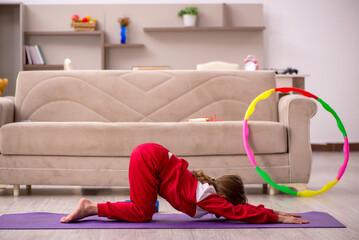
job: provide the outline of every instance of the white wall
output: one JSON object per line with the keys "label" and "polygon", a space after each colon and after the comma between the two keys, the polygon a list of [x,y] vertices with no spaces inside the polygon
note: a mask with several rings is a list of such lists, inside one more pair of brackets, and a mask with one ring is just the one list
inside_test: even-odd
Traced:
{"label": "white wall", "polygon": [[[314,1],[306,0],[296,1],[273,0],[264,2],[264,12],[267,29],[264,36],[265,50],[265,65],[269,68],[291,66],[298,68],[303,73],[307,73],[312,76],[306,81],[306,89],[326,101],[340,116],[346,128],[350,141],[359,143],[359,129],[356,125],[359,121],[359,110],[357,106],[359,102],[359,96],[357,92],[359,88],[359,73],[356,68],[359,61],[359,1],[353,0],[338,1],[334,0],[326,0]],[[320,106],[318,113],[311,122],[311,138],[313,143],[340,142],[342,138],[333,118]]]}
{"label": "white wall", "polygon": [[[311,74],[306,83],[306,89],[326,101],[340,116],[346,128],[350,142],[359,142],[359,129],[356,125],[359,121],[359,113],[358,109],[359,99],[357,92],[359,88],[359,70],[356,66],[359,62],[359,0],[315,0],[255,0],[251,1],[229,0],[225,3],[262,3],[264,7],[264,20],[266,27],[264,34],[265,68],[279,68],[294,67],[299,69],[300,73]],[[312,121],[311,126],[312,143],[341,142],[342,138],[332,117],[319,106],[319,111]],[[124,3],[128,4],[155,3],[186,3],[190,4],[211,3],[223,3],[219,0],[208,0],[204,1],[198,0],[191,1],[159,0],[143,1],[135,0],[55,0],[51,1],[31,0],[24,0],[24,4],[107,4],[119,4]]]}

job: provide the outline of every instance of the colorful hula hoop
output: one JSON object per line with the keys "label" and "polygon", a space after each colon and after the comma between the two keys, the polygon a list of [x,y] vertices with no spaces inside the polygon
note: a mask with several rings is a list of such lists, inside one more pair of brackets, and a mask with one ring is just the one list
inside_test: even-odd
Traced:
{"label": "colorful hula hoop", "polygon": [[[348,163],[349,157],[349,144],[347,134],[343,125],[339,117],[333,109],[326,103],[321,99],[314,95],[308,92],[301,89],[289,87],[287,88],[275,88],[264,92],[255,98],[249,106],[247,110],[244,118],[243,129],[243,143],[248,157],[253,166],[260,176],[268,183],[275,188],[283,192],[291,195],[302,196],[307,197],[321,194],[327,191],[333,187],[340,180],[346,169]],[[268,98],[273,92],[280,92],[284,93],[293,92],[297,92],[307,97],[312,98],[320,102],[324,109],[331,113],[334,117],[336,119],[339,130],[342,132],[344,139],[343,151],[344,153],[344,163],[340,168],[337,175],[336,179],[332,182],[325,184],[323,188],[317,191],[308,190],[300,192],[295,191],[286,186],[278,184],[272,181],[268,174],[257,166],[254,155],[249,147],[248,140],[249,131],[248,124],[248,120],[250,116],[255,110],[255,105],[261,100]]]}

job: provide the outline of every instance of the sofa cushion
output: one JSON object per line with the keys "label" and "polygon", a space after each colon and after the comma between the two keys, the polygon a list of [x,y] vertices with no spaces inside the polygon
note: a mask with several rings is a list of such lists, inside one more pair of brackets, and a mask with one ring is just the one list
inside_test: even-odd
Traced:
{"label": "sofa cushion", "polygon": [[[217,114],[219,119],[230,121],[238,121],[242,120],[247,109],[252,100],[262,92],[275,87],[275,72],[267,71],[204,71],[182,70],[158,71],[126,71],[110,70],[106,71],[90,70],[75,70],[73,71],[26,71],[20,72],[17,80],[15,106],[15,121],[19,122],[24,120],[39,121],[71,122],[78,121],[83,122],[87,121],[108,122],[180,122],[190,118],[196,118],[204,116]],[[278,121],[278,115],[277,98],[274,94],[267,99],[257,104],[256,110],[251,117],[252,120],[269,121]]]}
{"label": "sofa cushion", "polygon": [[[227,155],[245,154],[242,138],[242,121],[226,121],[222,122],[141,122],[134,123],[130,122],[106,123],[100,122],[23,122],[8,124],[0,128],[0,149],[3,155],[51,155],[74,156],[130,156],[133,148],[140,144],[148,142],[156,142],[170,149],[173,153],[177,153],[182,156]],[[249,143],[254,153],[262,154],[287,152],[287,134],[285,126],[279,122],[251,121],[249,125],[250,130]]]}

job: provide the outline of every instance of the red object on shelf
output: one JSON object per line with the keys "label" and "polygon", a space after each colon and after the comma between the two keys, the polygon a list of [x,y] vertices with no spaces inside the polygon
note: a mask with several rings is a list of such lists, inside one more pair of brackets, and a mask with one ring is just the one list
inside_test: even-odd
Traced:
{"label": "red object on shelf", "polygon": [[72,17],[72,21],[78,21],[79,20],[79,16],[76,14],[75,13]]}

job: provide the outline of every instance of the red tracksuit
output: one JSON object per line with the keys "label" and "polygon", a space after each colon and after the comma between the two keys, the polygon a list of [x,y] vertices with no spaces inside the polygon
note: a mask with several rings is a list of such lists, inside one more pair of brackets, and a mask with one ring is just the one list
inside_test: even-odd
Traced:
{"label": "red tracksuit", "polygon": [[157,193],[165,199],[176,209],[192,217],[196,215],[196,205],[211,213],[233,220],[238,220],[253,223],[258,223],[277,222],[278,214],[273,214],[273,210],[265,208],[262,204],[256,207],[250,204],[233,206],[230,202],[216,194],[212,194],[197,203],[196,199],[197,179],[187,168],[189,164],[183,159],[178,158],[173,154],[169,160],[168,150],[160,145],[152,143],[148,143],[140,145],[134,149],[131,155],[129,169],[130,196],[131,202],[102,203],[97,205],[98,209],[98,215],[106,218],[135,222],[143,222],[150,221],[155,211],[155,204],[157,200]]}

